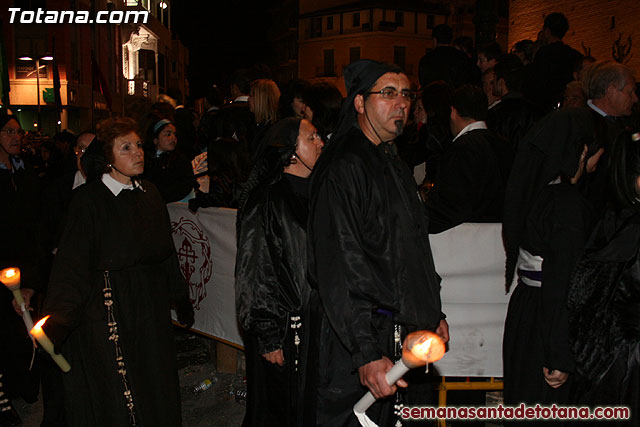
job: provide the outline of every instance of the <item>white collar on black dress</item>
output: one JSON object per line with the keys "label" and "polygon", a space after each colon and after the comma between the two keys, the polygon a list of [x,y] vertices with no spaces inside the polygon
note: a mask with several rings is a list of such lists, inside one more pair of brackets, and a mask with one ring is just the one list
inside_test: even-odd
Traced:
{"label": "white collar on black dress", "polygon": [[101,180],[106,187],[116,196],[123,190],[132,190],[135,188],[143,189],[139,182],[132,180],[133,184],[124,184],[118,181],[112,177],[108,172],[102,175]]}

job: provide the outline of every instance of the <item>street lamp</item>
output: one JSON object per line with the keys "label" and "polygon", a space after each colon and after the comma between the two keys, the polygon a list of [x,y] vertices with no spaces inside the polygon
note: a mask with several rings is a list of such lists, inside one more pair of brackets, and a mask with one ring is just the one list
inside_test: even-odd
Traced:
{"label": "street lamp", "polygon": [[[37,94],[37,118],[36,127],[39,131],[40,127],[41,105],[40,98],[39,69],[40,71],[40,60],[49,61],[53,60],[53,56],[49,54],[44,55],[35,59],[36,65],[36,72]],[[27,61],[31,61],[34,59],[27,55],[25,55],[18,58],[20,60]]]}

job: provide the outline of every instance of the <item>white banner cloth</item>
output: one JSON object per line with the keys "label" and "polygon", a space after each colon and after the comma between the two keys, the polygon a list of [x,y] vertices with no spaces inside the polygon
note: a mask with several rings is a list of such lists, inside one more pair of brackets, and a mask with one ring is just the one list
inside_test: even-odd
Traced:
{"label": "white banner cloth", "polygon": [[436,270],[442,278],[441,296],[443,305],[443,311],[447,316],[451,337],[447,352],[441,361],[435,364],[441,376],[465,376],[498,377],[502,376],[502,339],[509,295],[505,295],[504,280],[505,256],[501,238],[501,224],[486,224],[466,223],[445,232],[430,237]]}
{"label": "white banner cloth", "polygon": [[187,203],[178,203],[167,204],[171,222],[171,226],[181,270],[189,285],[191,300],[194,306],[195,318],[193,329],[238,345],[243,345],[238,329],[235,311],[234,280],[236,245],[236,236],[235,227],[236,209],[215,208],[199,209],[196,214],[190,213]]}
{"label": "white banner cloth", "polygon": [[[447,354],[436,366],[441,376],[502,376],[502,337],[508,299],[504,292],[504,254],[501,238],[501,224],[463,224],[451,230],[430,237],[436,269],[442,278],[442,293],[443,309],[450,327],[451,340]],[[191,299],[194,305],[195,315],[194,329],[238,345],[242,345],[235,314],[234,275],[236,246],[235,227],[236,211],[232,209],[216,208],[200,209],[197,214],[190,213],[186,203],[173,203],[168,205],[174,239],[182,272],[189,283]]]}

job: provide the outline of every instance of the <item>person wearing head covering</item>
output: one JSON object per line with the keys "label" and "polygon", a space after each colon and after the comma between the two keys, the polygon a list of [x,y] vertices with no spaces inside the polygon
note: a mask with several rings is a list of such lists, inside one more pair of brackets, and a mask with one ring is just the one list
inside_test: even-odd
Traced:
{"label": "person wearing head covering", "polygon": [[78,188],[71,201],[66,222],[54,261],[43,311],[51,316],[43,327],[58,353],[62,353],[71,366],[71,371],[63,375],[68,426],[181,426],[180,395],[170,309],[175,308],[178,321],[188,326],[193,324],[194,316],[186,282],[181,274],[171,232],[168,212],[157,188],[150,182],[139,178],[144,169],[144,154],[136,124],[131,118],[112,118],[100,123],[97,136],[82,157],[82,165],[87,175],[87,183]]}
{"label": "person wearing head covering", "polygon": [[571,273],[585,246],[596,220],[595,209],[578,184],[584,178],[589,150],[596,139],[589,125],[591,117],[587,110],[562,110],[549,115],[533,128],[521,142],[507,186],[503,235],[507,252],[507,284],[511,285],[511,278],[517,273],[517,285],[510,298],[503,339],[504,399],[507,404],[567,404],[572,392],[575,365],[569,346],[568,331],[567,292]]}
{"label": "person wearing head covering", "polygon": [[273,426],[300,426],[302,422],[302,393],[307,357],[308,304],[310,291],[306,276],[306,231],[308,211],[308,179],[324,145],[310,121],[304,119],[286,118],[274,124],[267,136],[264,154],[255,166],[239,197],[238,234],[235,289],[238,320],[243,330],[247,368],[247,410],[243,425],[248,427]]}
{"label": "person wearing head covering", "polygon": [[640,348],[640,133],[625,131],[620,134],[611,150],[611,163],[608,172],[608,188],[612,201],[603,219],[598,223],[588,243],[585,253],[576,266],[572,275],[568,298],[570,343],[579,376],[574,403],[581,405],[627,407],[630,411],[630,419],[616,422],[610,421],[601,425],[636,426],[640,423],[640,361],[638,357]]}
{"label": "person wearing head covering", "polygon": [[[433,262],[428,235],[428,219],[411,172],[398,156],[393,140],[403,132],[413,96],[407,76],[396,66],[369,60],[358,60],[343,71],[348,95],[343,105],[338,129],[320,159],[312,177],[310,214],[308,235],[310,281],[319,293],[323,309],[318,315],[310,341],[315,347],[309,352],[318,356],[308,377],[306,406],[309,425],[328,426],[359,426],[352,410],[353,406],[369,389],[378,400],[366,414],[381,426],[396,425],[393,410],[394,399],[388,397],[395,393],[396,385],[389,386],[384,378],[399,350],[394,341],[395,335],[399,342],[406,332],[422,329],[435,330],[448,341],[448,327],[441,312],[440,286]],[[396,384],[406,385],[402,379]]]}
{"label": "person wearing head covering", "polygon": [[191,163],[180,151],[175,149],[178,142],[176,126],[173,122],[167,119],[161,119],[156,121],[151,129],[151,142],[145,156],[144,178],[150,181],[157,187],[166,203],[179,201],[188,196],[195,187],[196,183]]}

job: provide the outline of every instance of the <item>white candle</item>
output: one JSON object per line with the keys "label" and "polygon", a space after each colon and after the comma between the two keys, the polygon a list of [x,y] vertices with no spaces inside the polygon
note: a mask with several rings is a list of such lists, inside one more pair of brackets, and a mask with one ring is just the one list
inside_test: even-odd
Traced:
{"label": "white candle", "polygon": [[45,351],[47,351],[62,370],[64,372],[69,372],[71,368],[69,364],[65,358],[61,355],[54,352],[54,348],[53,344],[43,331],[42,327],[46,321],[50,316],[48,315],[42,319],[31,329],[30,334],[35,338]]}
{"label": "white candle", "polygon": [[23,320],[28,331],[33,327],[33,321],[29,312],[26,307],[20,288],[20,280],[21,278],[20,269],[16,267],[11,267],[0,270],[0,280],[13,294],[16,301],[21,308]]}
{"label": "white candle", "polygon": [[[403,346],[403,355],[385,375],[385,379],[389,385],[395,384],[409,369],[417,367],[440,360],[444,355],[446,350],[445,345],[441,338],[435,333],[428,331],[417,331],[408,335]],[[378,427],[367,416],[365,412],[376,400],[369,390],[354,406],[353,410],[360,424],[365,427]]]}

